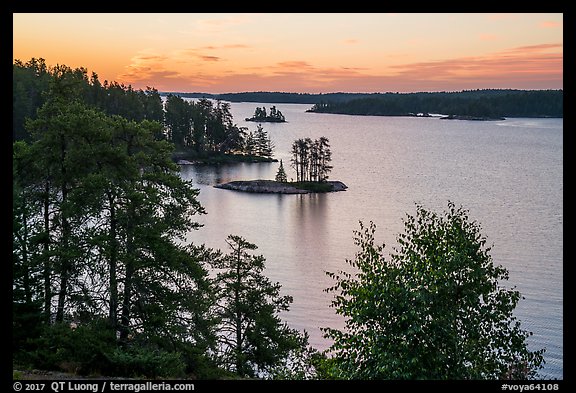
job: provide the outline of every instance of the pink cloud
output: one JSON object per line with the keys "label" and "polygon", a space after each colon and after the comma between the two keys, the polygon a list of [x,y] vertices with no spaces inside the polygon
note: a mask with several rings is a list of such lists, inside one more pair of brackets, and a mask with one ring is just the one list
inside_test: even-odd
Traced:
{"label": "pink cloud", "polygon": [[436,84],[443,83],[447,85],[462,85],[460,89],[467,88],[472,88],[472,86],[522,88],[543,88],[543,84],[548,84],[548,88],[562,88],[563,72],[563,54],[557,50],[562,48],[562,44],[542,44],[515,48],[484,56],[458,58],[439,61],[414,63],[401,65],[394,67],[398,73],[396,77],[405,80],[409,78],[428,84],[436,82]]}
{"label": "pink cloud", "polygon": [[301,61],[295,60],[297,61],[286,61],[277,63],[273,68],[288,69],[311,69],[313,68],[311,64],[305,61]]}
{"label": "pink cloud", "polygon": [[541,28],[558,28],[562,26],[563,25],[559,22],[551,21],[544,21],[537,25]]}
{"label": "pink cloud", "polygon": [[[321,67],[304,60],[289,60],[269,65],[264,64],[246,69],[232,69],[214,76],[206,69],[203,74],[198,71],[178,72],[170,70],[171,62],[162,56],[151,54],[144,54],[134,58],[123,77],[137,87],[149,85],[163,91],[196,91],[213,92],[256,91],[324,92],[337,91],[374,92],[397,91],[401,92],[420,91],[450,91],[481,88],[561,89],[563,82],[563,44],[549,43],[536,45],[512,48],[498,52],[484,55],[402,64],[391,67],[389,72],[374,73],[359,67]],[[218,57],[201,55],[207,61],[217,61]]]}
{"label": "pink cloud", "polygon": [[220,57],[216,56],[198,55],[199,58],[205,61],[220,61],[221,59]]}

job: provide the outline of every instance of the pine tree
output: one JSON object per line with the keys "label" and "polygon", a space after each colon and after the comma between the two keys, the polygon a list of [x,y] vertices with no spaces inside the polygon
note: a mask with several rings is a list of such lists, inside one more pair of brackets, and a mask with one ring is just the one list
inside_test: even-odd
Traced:
{"label": "pine tree", "polygon": [[281,182],[283,183],[287,182],[287,177],[286,173],[284,169],[282,160],[280,160],[280,165],[277,173],[275,179],[277,182]]}
{"label": "pine tree", "polygon": [[280,312],[288,311],[293,297],[280,295],[281,284],[272,282],[262,274],[265,268],[265,257],[249,254],[258,247],[237,235],[229,235],[226,241],[232,251],[214,263],[214,267],[220,270],[215,280],[218,292],[217,314],[220,319],[220,349],[219,358],[224,367],[243,376],[256,376],[261,373],[271,372],[283,363],[286,357],[306,344],[299,332],[288,327],[279,317]]}

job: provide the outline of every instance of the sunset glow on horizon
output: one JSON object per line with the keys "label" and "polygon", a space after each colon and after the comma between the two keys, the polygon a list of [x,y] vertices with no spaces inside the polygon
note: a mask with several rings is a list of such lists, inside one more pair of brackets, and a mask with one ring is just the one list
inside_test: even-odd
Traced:
{"label": "sunset glow on horizon", "polygon": [[527,89],[563,89],[563,15],[532,13],[504,14],[420,14],[348,13],[199,14],[137,13],[131,14],[75,13],[14,13],[13,18],[13,59],[25,62],[33,58],[43,58],[49,66],[63,64],[73,68],[82,67],[98,74],[101,81],[114,81],[140,89],[150,86],[162,91],[219,93],[255,91],[276,91],[305,93],[453,91],[494,88]]}

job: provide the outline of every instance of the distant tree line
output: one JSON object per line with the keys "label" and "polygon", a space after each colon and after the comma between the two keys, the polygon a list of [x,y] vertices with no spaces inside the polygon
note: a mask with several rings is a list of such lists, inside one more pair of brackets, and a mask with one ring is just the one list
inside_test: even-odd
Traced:
{"label": "distant tree line", "polygon": [[161,92],[160,95],[165,95],[172,94],[188,98],[206,98],[218,100],[224,100],[232,102],[245,102],[268,103],[289,103],[312,104],[323,102],[330,102],[347,101],[356,98],[364,97],[372,95],[371,93],[346,93],[342,92],[332,93],[300,93],[278,92],[266,92],[261,91],[257,92],[221,93],[222,94],[177,92],[172,93],[168,92]]}
{"label": "distant tree line", "polygon": [[[418,113],[431,113],[491,117],[563,117],[563,90],[526,90],[504,89],[479,89],[454,92],[380,93],[348,93],[342,92],[324,93],[251,92],[212,94],[206,93],[177,93],[180,97],[218,99],[233,102],[301,103],[314,105],[310,110],[311,112],[334,113],[361,115],[410,115]],[[159,93],[165,95],[169,93]]]}
{"label": "distant tree line", "polygon": [[438,114],[489,117],[563,117],[563,90],[474,90],[472,91],[420,93],[384,93],[342,102],[331,102],[327,101],[315,104],[308,112],[347,114],[356,115],[407,116],[422,113],[434,113]]}

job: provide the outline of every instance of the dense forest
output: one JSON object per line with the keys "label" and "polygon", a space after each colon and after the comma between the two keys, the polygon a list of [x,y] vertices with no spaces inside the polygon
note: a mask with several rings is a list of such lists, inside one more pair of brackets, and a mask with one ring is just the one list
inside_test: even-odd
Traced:
{"label": "dense forest", "polygon": [[64,65],[48,67],[43,59],[32,59],[26,63],[16,60],[13,66],[13,140],[30,140],[31,135],[25,126],[25,119],[35,119],[39,108],[46,102],[49,90],[60,89],[63,93],[71,94],[86,105],[109,115],[119,115],[126,119],[136,121],[150,120],[159,123],[163,126],[157,129],[156,139],[169,141],[175,145],[174,156],[191,159],[227,155],[247,156],[251,160],[271,160],[273,153],[272,144],[266,131],[259,127],[254,132],[234,124],[229,103],[202,98],[196,101],[189,101],[175,95],[167,95],[164,103],[158,91],[149,87],[145,90],[137,90],[116,82],[100,81],[98,75],[94,71],[89,77],[86,68],[73,69]]}
{"label": "dense forest", "polygon": [[[529,351],[525,340],[529,335],[512,314],[521,294],[498,284],[508,278],[508,271],[493,264],[478,224],[469,221],[467,211],[450,203],[443,216],[417,206],[417,217],[406,216],[404,233],[397,240],[401,247],[388,258],[374,242],[374,224],[354,232],[359,252],[348,262],[359,273],[329,272],[336,284],[325,292],[335,292],[332,308],[347,320],[345,330],[323,327],[326,337],[334,342],[327,352],[320,352],[308,345],[308,334],[289,327],[279,316],[289,311],[292,296],[281,294],[281,285],[265,277],[266,257],[257,254],[257,245],[234,233],[225,238],[228,250],[213,249],[186,240],[189,232],[202,229],[196,218],[207,213],[199,201],[199,190],[180,176],[173,154],[178,147],[200,151],[231,152],[240,129],[234,126],[227,104],[202,102],[184,104],[180,97],[170,96],[164,106],[156,89],[137,90],[113,82],[100,84],[96,74],[63,66],[48,67],[40,58],[24,63],[16,61],[13,67],[13,166],[12,347],[13,369],[63,370],[74,374],[128,378],[223,379],[515,379],[534,378],[543,361],[543,350]],[[301,172],[300,179],[327,179],[331,154],[327,138],[297,141],[293,144],[294,163]],[[259,126],[249,148],[269,156],[271,147]]]}
{"label": "dense forest", "polygon": [[396,93],[384,93],[342,102],[321,102],[314,105],[308,112],[345,114],[356,115],[411,116],[418,114],[436,114],[492,118],[509,117],[563,117],[563,90],[493,90],[479,90],[455,92],[411,93],[402,94]]}

